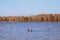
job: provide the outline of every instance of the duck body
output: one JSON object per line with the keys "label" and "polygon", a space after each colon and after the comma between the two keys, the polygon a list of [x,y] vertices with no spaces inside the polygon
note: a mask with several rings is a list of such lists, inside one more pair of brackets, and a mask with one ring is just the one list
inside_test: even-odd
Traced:
{"label": "duck body", "polygon": [[30,29],[28,29],[28,32],[32,32],[32,30]]}

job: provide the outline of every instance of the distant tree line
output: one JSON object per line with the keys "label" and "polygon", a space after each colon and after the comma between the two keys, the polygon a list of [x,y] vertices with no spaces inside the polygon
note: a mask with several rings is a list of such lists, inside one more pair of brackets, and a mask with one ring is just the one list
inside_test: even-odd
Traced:
{"label": "distant tree line", "polygon": [[41,14],[37,15],[27,16],[6,16],[8,17],[4,16],[0,16],[0,22],[59,22],[60,20],[60,14]]}

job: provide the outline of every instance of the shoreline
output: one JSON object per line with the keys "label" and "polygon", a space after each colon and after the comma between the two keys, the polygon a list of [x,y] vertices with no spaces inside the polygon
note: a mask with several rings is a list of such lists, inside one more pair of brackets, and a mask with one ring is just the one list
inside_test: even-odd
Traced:
{"label": "shoreline", "polygon": [[38,14],[38,15],[26,16],[0,16],[0,22],[60,22],[60,14]]}

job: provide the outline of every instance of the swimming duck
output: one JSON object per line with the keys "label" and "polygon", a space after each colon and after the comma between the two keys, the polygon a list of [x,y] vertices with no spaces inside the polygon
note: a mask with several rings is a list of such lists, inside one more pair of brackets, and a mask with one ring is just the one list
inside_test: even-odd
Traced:
{"label": "swimming duck", "polygon": [[28,32],[32,32],[32,30],[30,29],[28,29]]}

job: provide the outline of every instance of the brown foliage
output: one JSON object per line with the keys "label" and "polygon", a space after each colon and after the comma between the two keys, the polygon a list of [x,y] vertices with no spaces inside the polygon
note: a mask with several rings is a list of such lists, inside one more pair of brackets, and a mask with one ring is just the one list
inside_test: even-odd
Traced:
{"label": "brown foliage", "polygon": [[37,15],[33,16],[35,15],[31,16],[10,16],[6,17],[4,16],[0,16],[0,22],[5,22],[3,21],[7,22],[5,21],[10,22],[43,22],[41,21],[47,22],[45,21],[51,22],[56,21],[54,22],[59,22],[60,20],[60,14],[38,14],[40,15]]}

